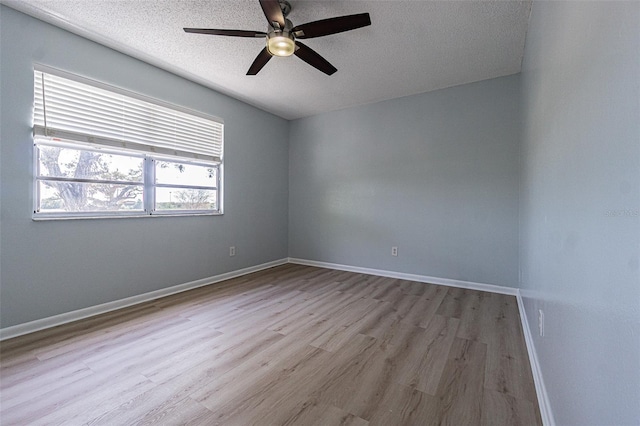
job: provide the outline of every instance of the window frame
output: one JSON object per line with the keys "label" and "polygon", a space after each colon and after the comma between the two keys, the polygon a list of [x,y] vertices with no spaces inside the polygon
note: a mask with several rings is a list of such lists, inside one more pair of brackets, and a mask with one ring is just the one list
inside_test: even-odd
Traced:
{"label": "window frame", "polygon": [[[222,163],[212,162],[204,162],[200,160],[190,160],[173,157],[159,156],[152,156],[146,155],[149,162],[149,173],[152,174],[150,180],[150,185],[153,189],[149,191],[150,197],[150,204],[152,207],[149,214],[159,216],[177,216],[200,215],[208,214],[209,215],[222,215],[221,204],[221,180],[222,182],[221,171]],[[165,161],[180,164],[189,164],[197,166],[204,166],[216,169],[216,186],[212,187],[208,186],[175,184],[160,184],[156,182],[155,173],[157,161]],[[208,190],[215,190],[216,194],[216,209],[206,209],[191,210],[187,209],[165,210],[157,210],[157,202],[156,191],[157,188],[203,189]],[[145,163],[145,173],[143,173],[146,178],[147,166]]]}
{"label": "window frame", "polygon": [[[151,155],[133,150],[117,149],[94,144],[41,137],[35,137],[33,155],[34,160],[33,167],[34,172],[33,187],[33,220],[83,219],[153,217],[198,216],[215,216],[222,215],[222,162],[208,162],[200,160],[191,160],[186,158],[157,155]],[[43,181],[56,181],[82,183],[113,184],[122,185],[136,185],[142,187],[143,209],[132,211],[120,210],[43,212],[39,209],[41,201],[39,183]],[[82,178],[54,177],[41,175],[40,170],[40,146],[67,148],[82,151],[87,151],[141,158],[143,162],[142,182]],[[176,184],[157,184],[155,177],[155,169],[157,161],[165,161],[180,164],[189,164],[208,167],[216,169],[216,179],[215,186],[186,185]],[[214,190],[216,194],[216,209],[191,209],[158,210],[156,206],[156,189],[165,187],[187,189],[199,189]]]}

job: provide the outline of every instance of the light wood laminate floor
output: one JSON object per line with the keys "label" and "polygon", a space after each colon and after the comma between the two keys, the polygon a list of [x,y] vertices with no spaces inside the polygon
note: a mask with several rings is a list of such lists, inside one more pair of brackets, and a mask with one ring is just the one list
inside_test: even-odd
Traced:
{"label": "light wood laminate floor", "polygon": [[1,425],[82,425],[182,424],[227,425],[540,425],[541,420],[515,297],[374,276],[289,264],[7,341],[1,343],[0,421]]}

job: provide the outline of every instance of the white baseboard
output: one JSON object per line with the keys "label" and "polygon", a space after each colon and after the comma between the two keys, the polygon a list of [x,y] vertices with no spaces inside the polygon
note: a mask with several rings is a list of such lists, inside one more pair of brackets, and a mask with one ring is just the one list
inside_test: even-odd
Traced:
{"label": "white baseboard", "polygon": [[518,289],[509,287],[465,281],[442,278],[383,270],[338,264],[295,258],[288,258],[289,263],[346,271],[400,279],[441,285],[446,286],[504,294],[514,296],[518,294]]}
{"label": "white baseboard", "polygon": [[281,259],[217,275],[134,296],[61,314],[21,324],[0,329],[0,341],[71,322],[146,302],[170,295],[215,283],[284,264],[288,262],[287,258]]}
{"label": "white baseboard", "polygon": [[555,426],[555,422],[551,408],[549,399],[544,382],[541,369],[535,348],[531,331],[529,325],[520,291],[519,290],[516,296],[523,331],[529,358],[541,415],[544,426]]}

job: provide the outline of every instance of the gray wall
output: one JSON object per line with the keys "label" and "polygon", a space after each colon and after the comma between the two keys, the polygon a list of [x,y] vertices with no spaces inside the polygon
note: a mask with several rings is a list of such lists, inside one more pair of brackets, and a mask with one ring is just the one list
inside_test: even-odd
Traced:
{"label": "gray wall", "polygon": [[[640,215],[640,2],[534,2],[526,44],[523,72],[524,116],[521,192],[521,263],[526,312],[535,337],[535,345],[557,423],[561,425],[616,425],[640,423]],[[537,309],[544,309],[546,330],[544,337],[537,337]]]}
{"label": "gray wall", "polygon": [[[1,286],[0,325],[6,327],[147,292],[286,257],[287,253],[288,155],[287,141],[288,123],[284,120],[92,42],[5,7],[1,5],[1,200],[1,227],[0,250]],[[34,63],[41,63],[221,117],[225,120],[225,212],[224,216],[165,218],[78,220],[35,222],[31,220],[32,204],[33,154],[31,130]],[[228,255],[229,245],[237,246],[237,255],[231,259]]]}
{"label": "gray wall", "polygon": [[[518,240],[518,163],[520,130],[519,117],[519,76],[511,76],[338,111],[293,121],[290,128],[289,167],[290,202],[289,219],[289,249],[291,257],[505,286],[517,286]],[[391,257],[391,246],[399,246],[399,257]]]}

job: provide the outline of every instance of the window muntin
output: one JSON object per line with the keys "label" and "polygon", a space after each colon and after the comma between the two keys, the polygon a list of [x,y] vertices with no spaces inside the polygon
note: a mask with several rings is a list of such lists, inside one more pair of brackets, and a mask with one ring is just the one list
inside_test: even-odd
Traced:
{"label": "window muntin", "polygon": [[39,66],[34,72],[34,124],[35,148],[34,218],[47,218],[161,215],[221,214],[221,185],[223,124],[217,119],[97,82]]}

